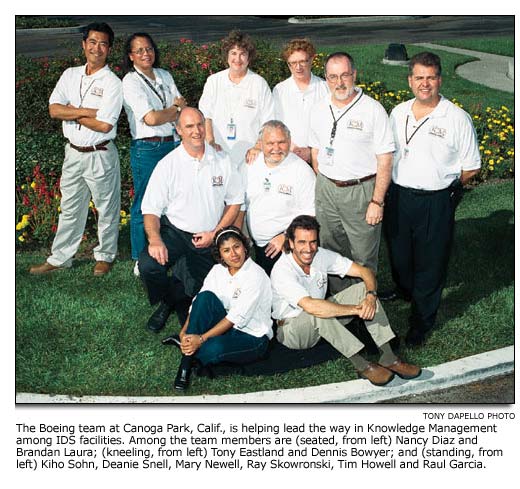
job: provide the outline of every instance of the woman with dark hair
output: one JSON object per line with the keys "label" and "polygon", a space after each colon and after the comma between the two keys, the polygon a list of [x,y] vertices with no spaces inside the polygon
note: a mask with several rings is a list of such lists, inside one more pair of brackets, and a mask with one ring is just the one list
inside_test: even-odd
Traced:
{"label": "woman with dark hair", "polygon": [[192,364],[195,358],[203,365],[217,364],[224,361],[235,363],[249,363],[263,356],[272,337],[271,302],[272,298],[270,280],[263,270],[249,256],[249,241],[236,226],[229,226],[217,232],[213,246],[214,254],[219,262],[210,271],[200,291],[193,301],[190,313],[180,333],[182,358],[174,384],[176,390],[183,391],[188,387]]}
{"label": "woman with dark hair", "polygon": [[254,59],[256,55],[256,49],[249,36],[237,30],[231,32],[222,42],[221,48],[223,57],[229,68],[212,75],[207,79],[199,104],[200,110],[204,113],[206,120],[206,141],[218,150],[224,150],[229,154],[233,162],[237,166],[243,162],[248,149],[256,143],[258,138],[258,133],[262,124],[274,118],[274,105],[271,91],[265,79],[249,69],[249,65]]}
{"label": "woman with dark hair", "polygon": [[128,118],[132,138],[130,154],[134,188],[134,196],[131,212],[131,247],[132,259],[136,261],[134,272],[138,276],[137,261],[140,253],[146,245],[146,241],[141,210],[141,203],[149,178],[157,163],[177,145],[179,139],[175,131],[175,125],[181,109],[187,104],[180,94],[171,75],[165,70],[158,68],[159,60],[159,50],[150,35],[146,33],[133,33],[126,42],[123,64],[128,72],[123,79],[123,104]]}

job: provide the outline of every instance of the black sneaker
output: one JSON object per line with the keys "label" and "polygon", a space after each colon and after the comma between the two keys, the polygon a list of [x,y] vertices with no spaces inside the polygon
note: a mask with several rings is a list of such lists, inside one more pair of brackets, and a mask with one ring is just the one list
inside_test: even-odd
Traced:
{"label": "black sneaker", "polygon": [[166,324],[169,317],[173,310],[169,305],[164,302],[163,301],[156,310],[150,317],[147,324],[148,329],[153,332],[157,333],[164,328]]}

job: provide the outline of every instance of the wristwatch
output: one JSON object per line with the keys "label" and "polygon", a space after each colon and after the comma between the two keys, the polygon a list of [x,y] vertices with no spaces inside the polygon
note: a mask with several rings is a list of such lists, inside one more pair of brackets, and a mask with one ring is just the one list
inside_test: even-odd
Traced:
{"label": "wristwatch", "polygon": [[375,297],[376,299],[378,296],[377,291],[373,290],[367,290],[366,293],[366,295],[371,295]]}
{"label": "wristwatch", "polygon": [[384,201],[382,202],[377,201],[373,199],[371,199],[370,203],[372,203],[380,207],[381,208],[383,208],[385,204]]}

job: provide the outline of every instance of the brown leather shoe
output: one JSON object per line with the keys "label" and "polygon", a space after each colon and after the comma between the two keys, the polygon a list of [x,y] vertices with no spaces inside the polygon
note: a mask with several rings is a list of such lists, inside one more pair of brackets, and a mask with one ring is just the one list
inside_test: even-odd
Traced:
{"label": "brown leather shoe", "polygon": [[368,380],[373,384],[377,386],[383,386],[387,384],[394,378],[394,374],[386,368],[378,364],[369,363],[367,367],[362,371],[358,371],[359,376]]}
{"label": "brown leather shoe", "polygon": [[111,262],[101,261],[97,261],[93,271],[94,276],[101,276],[105,275],[110,271],[112,267],[112,263]]}
{"label": "brown leather shoe", "polygon": [[65,267],[54,266],[47,262],[41,263],[43,264],[33,266],[29,269],[29,273],[33,275],[42,275],[58,270],[63,270]]}
{"label": "brown leather shoe", "polygon": [[418,377],[422,373],[422,369],[418,366],[406,363],[399,359],[398,359],[390,365],[383,367],[393,372],[401,378],[404,379],[412,379]]}

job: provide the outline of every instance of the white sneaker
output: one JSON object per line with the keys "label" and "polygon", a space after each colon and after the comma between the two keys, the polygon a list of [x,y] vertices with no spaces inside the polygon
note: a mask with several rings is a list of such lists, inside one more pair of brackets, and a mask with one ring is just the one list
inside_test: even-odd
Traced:
{"label": "white sneaker", "polygon": [[136,261],[134,266],[133,273],[137,278],[138,276],[139,278],[140,274],[138,266],[138,261]]}

